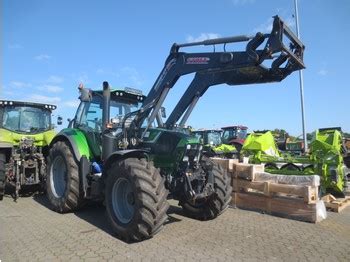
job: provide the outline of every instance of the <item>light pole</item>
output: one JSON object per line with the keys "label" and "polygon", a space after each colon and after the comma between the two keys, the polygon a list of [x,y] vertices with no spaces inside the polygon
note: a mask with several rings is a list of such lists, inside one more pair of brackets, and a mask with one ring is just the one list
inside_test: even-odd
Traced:
{"label": "light pole", "polygon": [[[304,146],[304,152],[307,152],[308,150],[307,137],[305,125],[305,118],[304,99],[304,90],[303,75],[303,71],[301,70],[299,70],[299,74],[300,92],[301,105],[302,121],[302,127]],[[295,15],[296,27],[297,36],[300,40],[299,26],[298,9],[298,5],[297,0],[294,0]]]}

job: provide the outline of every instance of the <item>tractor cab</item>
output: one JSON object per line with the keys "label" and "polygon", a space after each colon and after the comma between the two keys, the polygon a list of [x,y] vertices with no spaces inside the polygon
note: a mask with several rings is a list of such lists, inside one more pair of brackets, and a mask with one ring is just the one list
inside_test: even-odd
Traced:
{"label": "tractor cab", "polygon": [[223,143],[233,145],[238,149],[236,150],[240,150],[247,136],[247,133],[248,127],[238,125],[240,126],[230,126],[224,127],[222,128],[223,132],[222,135],[222,139]]}
{"label": "tractor cab", "polygon": [[192,134],[201,139],[202,143],[206,146],[217,146],[221,144],[222,144],[221,137],[222,130],[197,130],[195,131],[193,131]]}
{"label": "tractor cab", "polygon": [[[93,156],[96,159],[101,159],[102,149],[101,151],[102,144],[101,133],[107,130],[107,129],[112,132],[114,137],[121,136],[123,128],[128,126],[133,118],[131,117],[124,118],[139,109],[145,97],[140,90],[138,90],[131,88],[126,88],[123,90],[111,90],[110,97],[109,108],[104,109],[103,91],[93,91],[88,89],[80,88],[81,95],[80,98],[81,102],[76,113],[76,115],[73,121],[73,128],[78,129],[84,133],[87,140]],[[103,126],[103,116],[107,110],[109,111],[110,119],[108,119],[106,126]]]}
{"label": "tractor cab", "polygon": [[20,134],[35,134],[44,132],[49,130],[53,128],[51,121],[51,114],[52,110],[56,109],[56,106],[52,105],[25,102],[11,101],[0,100],[0,128],[13,132]]}

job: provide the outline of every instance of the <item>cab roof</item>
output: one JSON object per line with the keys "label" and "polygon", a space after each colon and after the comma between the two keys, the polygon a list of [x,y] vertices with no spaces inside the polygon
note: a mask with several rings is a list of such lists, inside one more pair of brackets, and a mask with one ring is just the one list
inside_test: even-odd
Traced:
{"label": "cab roof", "polygon": [[222,130],[216,129],[198,129],[200,130],[191,131],[194,133],[198,133],[213,132],[222,132]]}
{"label": "cab roof", "polygon": [[[114,89],[110,91],[111,95],[111,99],[124,98],[122,99],[140,102],[143,102],[146,97],[141,93],[137,91],[139,90],[133,89],[128,89],[124,90],[118,89]],[[103,91],[101,90],[93,90],[90,92],[103,96]]]}
{"label": "cab roof", "polygon": [[248,127],[240,125],[236,125],[234,126],[230,126],[222,127],[221,129],[225,130],[226,129],[238,129],[247,130],[248,128]]}
{"label": "cab roof", "polygon": [[54,110],[58,107],[56,105],[39,103],[33,102],[16,101],[12,100],[0,100],[0,106],[4,107],[7,106],[23,106],[36,107],[50,110]]}

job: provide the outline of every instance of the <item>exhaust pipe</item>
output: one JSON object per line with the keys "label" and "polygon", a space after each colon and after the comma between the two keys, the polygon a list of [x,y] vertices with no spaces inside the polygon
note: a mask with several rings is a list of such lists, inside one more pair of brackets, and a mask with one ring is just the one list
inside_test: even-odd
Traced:
{"label": "exhaust pipe", "polygon": [[103,84],[103,102],[102,121],[102,131],[104,132],[107,128],[107,124],[109,123],[110,115],[110,90],[109,83],[106,81],[104,81]]}
{"label": "exhaust pipe", "polygon": [[103,161],[107,160],[108,156],[114,151],[113,144],[113,137],[108,131],[107,124],[109,123],[110,115],[110,89],[109,84],[106,80],[104,83],[103,81],[103,100],[102,109],[103,107],[102,116],[102,159]]}

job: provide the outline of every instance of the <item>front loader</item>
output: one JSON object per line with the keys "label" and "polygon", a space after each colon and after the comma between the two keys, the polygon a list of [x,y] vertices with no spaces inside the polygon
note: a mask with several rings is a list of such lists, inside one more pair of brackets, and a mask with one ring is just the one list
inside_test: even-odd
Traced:
{"label": "front loader", "polygon": [[[147,96],[134,89],[111,89],[107,82],[103,82],[103,90],[95,91],[81,88],[80,104],[70,128],[64,129],[53,139],[48,162],[47,185],[47,194],[53,209],[61,213],[74,211],[82,207],[87,200],[104,200],[110,225],[118,237],[127,241],[138,241],[152,237],[162,228],[167,218],[168,198],[176,198],[186,214],[197,219],[204,220],[216,218],[227,208],[231,200],[232,190],[227,172],[202,154],[203,148],[198,138],[194,137],[175,125],[179,117],[190,112],[194,108],[193,97],[201,96],[210,85],[201,88],[191,85],[186,91],[191,99],[176,107],[164,124],[161,115],[162,105],[170,90],[181,76],[194,73],[204,81],[210,81],[214,77],[215,83],[242,84],[280,81],[294,71],[304,68],[303,59],[304,46],[285,25],[281,19],[276,16],[271,34],[258,34],[254,36],[240,36],[208,40],[196,43],[174,44],[161,72]],[[248,42],[246,51],[233,51],[198,53],[180,52],[180,49],[191,46],[227,44],[237,42]],[[293,43],[287,48],[283,43],[284,35]],[[268,60],[273,60],[270,68],[262,64]],[[257,49],[264,43],[264,48]]]}

